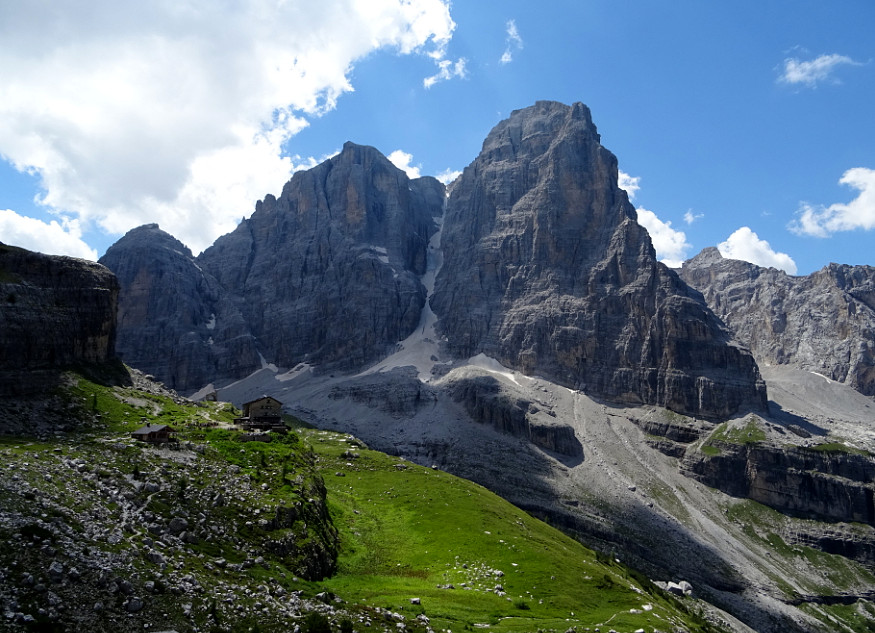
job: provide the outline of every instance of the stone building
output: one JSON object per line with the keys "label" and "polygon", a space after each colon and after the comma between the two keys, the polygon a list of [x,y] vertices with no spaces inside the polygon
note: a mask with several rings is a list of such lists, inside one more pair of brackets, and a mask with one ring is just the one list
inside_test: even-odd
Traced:
{"label": "stone building", "polygon": [[285,426],[282,421],[282,409],[283,403],[272,397],[265,396],[243,404],[243,414],[240,418],[235,418],[235,423],[242,426],[246,430],[285,430]]}
{"label": "stone building", "polygon": [[147,423],[146,425],[131,433],[132,438],[141,441],[152,443],[163,443],[175,441],[175,436],[176,430],[168,425],[162,424],[155,424]]}

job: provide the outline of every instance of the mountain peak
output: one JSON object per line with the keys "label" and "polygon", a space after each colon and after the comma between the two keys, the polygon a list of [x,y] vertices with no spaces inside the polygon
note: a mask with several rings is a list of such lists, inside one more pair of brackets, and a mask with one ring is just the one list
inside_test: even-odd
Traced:
{"label": "mountain peak", "polygon": [[613,400],[661,405],[678,411],[709,417],[727,415],[746,405],[760,410],[766,406],[765,390],[752,357],[736,345],[718,319],[680,279],[657,261],[648,233],[637,223],[634,209],[617,184],[617,158],[603,147],[587,106],[544,101],[513,113],[490,131],[481,152],[454,185],[447,206],[443,232],[444,264],[438,276],[432,306],[439,319],[438,326],[455,355],[463,358],[482,353],[528,375],[542,375],[561,384]]}

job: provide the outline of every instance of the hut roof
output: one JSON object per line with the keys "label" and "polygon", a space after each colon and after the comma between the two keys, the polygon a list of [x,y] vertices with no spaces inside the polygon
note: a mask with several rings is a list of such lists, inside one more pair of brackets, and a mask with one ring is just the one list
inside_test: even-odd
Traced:
{"label": "hut roof", "polygon": [[175,429],[174,429],[168,425],[163,424],[159,424],[151,425],[151,424],[140,428],[133,432],[132,435],[147,435],[152,433],[164,431],[171,432],[175,432]]}

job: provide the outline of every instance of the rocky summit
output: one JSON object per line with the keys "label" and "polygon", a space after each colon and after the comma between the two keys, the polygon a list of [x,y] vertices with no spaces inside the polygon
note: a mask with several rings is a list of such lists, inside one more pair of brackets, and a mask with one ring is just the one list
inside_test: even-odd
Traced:
{"label": "rocky summit", "polygon": [[266,362],[290,368],[303,361],[327,369],[355,370],[384,358],[421,323],[428,293],[423,283],[430,239],[439,229],[446,202],[441,243],[445,263],[438,273],[430,306],[438,316],[437,329],[451,358],[464,359],[482,353],[526,374],[541,374],[563,385],[617,402],[654,404],[703,417],[721,417],[742,409],[764,410],[767,394],[752,356],[739,346],[697,293],[660,262],[624,191],[617,186],[617,159],[603,147],[586,106],[541,102],[514,113],[489,134],[481,153],[455,184],[447,200],[443,185],[431,177],[411,180],[374,148],[347,143],[340,154],[313,169],[297,173],[278,197],[268,196],[256,205],[255,213],[198,257],[154,225],[133,230],[109,250],[100,261],[118,273],[122,287],[119,350],[125,361],[184,391],[194,391],[210,382],[243,377]]}
{"label": "rocky summit", "polygon": [[166,385],[181,389],[207,384],[216,376],[240,371],[249,372],[261,367],[256,341],[232,298],[209,273],[197,264],[188,248],[153,223],[134,229],[108,249],[100,261],[117,274],[121,290],[118,318],[118,354],[126,363],[161,379]]}
{"label": "rocky summit", "polygon": [[257,204],[254,215],[198,257],[198,264],[215,276],[226,291],[233,296],[266,358],[282,367],[308,362],[350,369],[381,358],[416,327],[427,294],[419,278],[425,271],[427,244],[443,208],[444,186],[431,176],[412,180],[375,149],[347,142],[340,154],[310,170],[295,174],[278,198],[268,196]]}
{"label": "rocky summit", "polygon": [[875,267],[831,264],[808,276],[793,277],[780,270],[758,266],[748,262],[724,258],[716,248],[710,247],[683,264],[680,275],[689,284],[702,292],[709,305],[750,349],[758,363],[765,365],[786,365],[822,374],[830,379],[846,384],[868,396],[875,396]]}
{"label": "rocky summit", "polygon": [[550,101],[515,112],[490,132],[477,159],[465,169],[449,197],[442,241],[446,261],[438,276],[432,305],[439,319],[438,326],[455,355],[465,358],[482,352],[528,375],[542,375],[566,386],[619,402],[657,404],[680,412],[709,417],[724,416],[744,407],[765,408],[765,389],[752,356],[733,341],[729,332],[704,303],[676,274],[657,261],[649,235],[636,221],[636,212],[618,183],[617,158],[602,146],[588,109],[581,103],[568,106]]}
{"label": "rocky summit", "polygon": [[122,287],[119,352],[126,362],[152,374],[180,391],[194,391],[211,381],[245,376],[269,361],[285,367],[305,362],[351,370],[386,355],[417,326],[427,293],[419,278],[425,271],[427,245],[444,205],[444,186],[432,177],[411,180],[374,148],[347,143],[340,154],[313,169],[296,174],[278,197],[269,195],[257,204],[254,214],[195,259],[183,244],[154,225],[135,228],[110,248],[100,261],[117,273]]}

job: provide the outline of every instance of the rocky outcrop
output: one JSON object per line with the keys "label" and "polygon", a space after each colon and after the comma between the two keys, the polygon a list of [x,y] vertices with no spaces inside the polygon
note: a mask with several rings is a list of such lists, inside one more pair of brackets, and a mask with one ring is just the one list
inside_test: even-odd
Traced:
{"label": "rocky outcrop", "polygon": [[476,376],[453,380],[449,385],[450,394],[455,401],[461,403],[474,421],[490,426],[499,432],[522,438],[541,448],[570,457],[582,456],[582,447],[572,427],[560,423],[544,424],[531,419],[529,414],[537,410],[533,403],[504,392],[500,382],[491,376]]}
{"label": "rocky outcrop", "polygon": [[462,358],[482,352],[525,374],[544,376],[566,386],[624,403],[650,403],[701,416],[725,416],[741,408],[766,408],[766,391],[752,356],[738,345],[697,293],[657,260],[648,233],[636,222],[636,212],[617,183],[617,159],[603,147],[587,107],[579,103],[569,106],[552,102],[542,102],[514,113],[490,132],[480,154],[455,183],[448,202],[442,239],[445,256],[431,303],[451,352]]}
{"label": "rocky outcrop", "polygon": [[115,276],[105,267],[89,261],[67,257],[50,256],[0,244],[0,395],[27,395],[45,389],[47,381],[63,369],[109,363],[115,359],[116,323],[115,319],[119,289]]}
{"label": "rocky outcrop", "polygon": [[435,390],[419,381],[415,371],[408,371],[402,368],[398,368],[390,372],[374,374],[349,381],[331,389],[327,398],[334,400],[350,400],[384,412],[395,418],[406,418],[414,416],[424,406],[434,406],[438,396]]}
{"label": "rocky outcrop", "polygon": [[713,246],[683,264],[680,275],[690,285],[702,292],[711,309],[731,328],[738,339],[748,346],[759,364],[790,365],[804,370],[816,372],[848,385],[869,396],[875,396],[875,268],[868,266],[853,266],[832,264],[806,277],[794,277],[774,268],[765,268],[747,262],[723,258]]}
{"label": "rocky outcrop", "polygon": [[737,497],[749,498],[788,514],[821,520],[875,524],[875,505],[873,501],[875,474],[875,458],[869,455],[764,444],[735,444],[715,441],[716,454],[689,451],[681,466],[681,472],[703,483]]}
{"label": "rocky outcrop", "polygon": [[261,365],[255,339],[232,299],[213,277],[197,264],[188,248],[153,223],[132,230],[107,250],[100,262],[115,272],[121,287],[118,326],[119,330],[117,352],[126,363],[158,378],[170,387],[181,391],[197,389],[220,377],[229,377],[253,371]]}
{"label": "rocky outcrop", "polygon": [[411,180],[374,148],[347,143],[340,154],[311,170],[296,173],[278,198],[268,196],[257,204],[255,213],[232,233],[221,238],[198,258],[198,263],[213,274],[230,293],[239,298],[239,306],[267,359],[289,368],[300,362],[318,363],[323,367],[356,368],[382,357],[417,326],[426,292],[419,278],[425,271],[427,245],[443,206],[444,185],[429,177]]}
{"label": "rocky outcrop", "polygon": [[427,246],[443,208],[444,186],[432,177],[411,180],[374,148],[347,143],[340,154],[313,169],[295,174],[278,198],[270,195],[258,203],[253,215],[195,259],[185,246],[152,224],[133,230],[108,251],[100,261],[117,273],[122,287],[119,350],[126,362],[150,373],[179,391],[193,391],[212,381],[245,376],[266,361],[289,367],[301,362],[319,363],[320,369],[359,367],[382,357],[417,326],[427,293],[419,278],[425,272]]}

